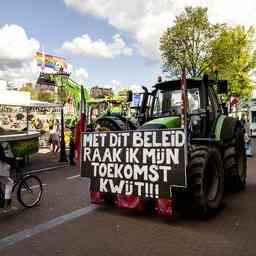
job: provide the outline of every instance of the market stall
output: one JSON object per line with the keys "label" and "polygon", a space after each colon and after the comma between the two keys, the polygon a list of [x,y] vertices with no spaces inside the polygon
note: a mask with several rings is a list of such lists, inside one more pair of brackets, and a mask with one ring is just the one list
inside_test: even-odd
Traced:
{"label": "market stall", "polygon": [[35,131],[28,131],[30,132],[10,133],[6,133],[2,135],[0,131],[0,142],[3,146],[3,148],[9,152],[13,155],[9,155],[9,157],[16,157],[14,158],[20,157],[22,158],[38,152],[39,146],[39,139],[40,133],[39,133]]}
{"label": "market stall", "polygon": [[9,157],[19,157],[23,158],[37,152],[39,148],[39,139],[40,133],[35,131],[29,131],[28,126],[27,114],[30,106],[30,95],[29,93],[14,91],[1,91],[0,94],[0,142],[7,153]]}

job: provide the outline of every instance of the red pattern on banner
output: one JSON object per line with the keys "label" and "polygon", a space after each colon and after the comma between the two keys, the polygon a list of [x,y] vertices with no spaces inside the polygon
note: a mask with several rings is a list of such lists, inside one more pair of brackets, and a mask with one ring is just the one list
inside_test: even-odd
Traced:
{"label": "red pattern on banner", "polygon": [[[116,204],[118,208],[123,209],[128,209],[137,212],[143,212],[145,209],[145,202],[142,198],[134,196],[130,196],[122,195],[118,194],[116,198],[115,204]],[[165,216],[169,217],[172,216],[172,200],[170,199],[161,198],[155,200],[155,211],[157,215],[161,216]],[[91,190],[90,195],[91,203],[96,204],[103,204],[104,202],[104,194],[100,192],[92,192]]]}
{"label": "red pattern on banner", "polygon": [[129,209],[140,212],[143,212],[144,208],[144,204],[142,199],[138,197],[134,196],[130,196],[122,195],[118,194],[120,195],[117,195],[117,204],[118,208],[124,208]]}
{"label": "red pattern on banner", "polygon": [[170,199],[161,198],[156,200],[155,210],[157,215],[168,216],[172,216],[172,200]]}
{"label": "red pattern on banner", "polygon": [[90,197],[91,203],[96,204],[102,204],[104,202],[103,193],[99,192],[92,192],[91,190],[90,195]]}

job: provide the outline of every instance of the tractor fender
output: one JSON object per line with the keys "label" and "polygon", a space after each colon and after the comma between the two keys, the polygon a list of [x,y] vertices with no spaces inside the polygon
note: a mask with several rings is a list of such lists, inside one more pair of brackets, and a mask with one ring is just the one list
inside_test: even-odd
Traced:
{"label": "tractor fender", "polygon": [[120,122],[117,121],[120,121],[110,117],[101,117],[97,119],[96,124],[98,124],[103,127],[110,129],[110,130],[114,130],[119,131],[117,130],[122,130],[121,125],[120,127]]}
{"label": "tractor fender", "polygon": [[[115,115],[111,116],[107,116],[101,117],[98,119],[97,119],[96,123],[102,125],[100,126],[105,126],[105,127],[110,129],[111,130],[117,130],[115,131],[122,130],[131,130],[135,129],[135,127],[132,123],[132,122],[128,120],[123,117],[119,116],[114,116]],[[108,127],[108,124],[112,126],[110,127]]]}
{"label": "tractor fender", "polygon": [[218,141],[227,142],[233,139],[234,138],[236,129],[239,127],[241,128],[242,126],[239,120],[232,117],[229,117],[222,115],[218,118],[215,128],[215,139]]}
{"label": "tractor fender", "polygon": [[127,118],[120,115],[116,117],[119,118],[121,122],[123,122],[125,126],[128,126],[128,130],[132,130],[136,129],[136,127],[134,123],[127,119]]}

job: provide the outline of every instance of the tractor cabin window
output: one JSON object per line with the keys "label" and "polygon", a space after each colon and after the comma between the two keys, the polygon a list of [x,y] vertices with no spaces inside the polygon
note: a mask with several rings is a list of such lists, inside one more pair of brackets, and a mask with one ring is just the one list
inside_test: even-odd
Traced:
{"label": "tractor cabin window", "polygon": [[[167,115],[165,116],[172,115],[180,115],[181,113],[181,90],[173,90],[171,91],[158,91],[155,102],[153,111],[153,115]],[[189,110],[188,111],[189,114],[197,113],[199,112],[200,104],[200,100],[199,89],[197,88],[192,88],[194,89],[189,89],[187,90]]]}

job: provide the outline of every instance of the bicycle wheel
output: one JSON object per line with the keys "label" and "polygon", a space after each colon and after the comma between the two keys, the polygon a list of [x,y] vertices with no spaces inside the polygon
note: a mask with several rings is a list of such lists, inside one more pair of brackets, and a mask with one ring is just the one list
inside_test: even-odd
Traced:
{"label": "bicycle wheel", "polygon": [[39,204],[41,200],[43,191],[43,187],[41,181],[37,176],[33,175],[29,175],[29,176],[24,177],[21,181],[18,187],[17,194],[17,198],[18,200],[24,207],[29,208],[33,207]]}

